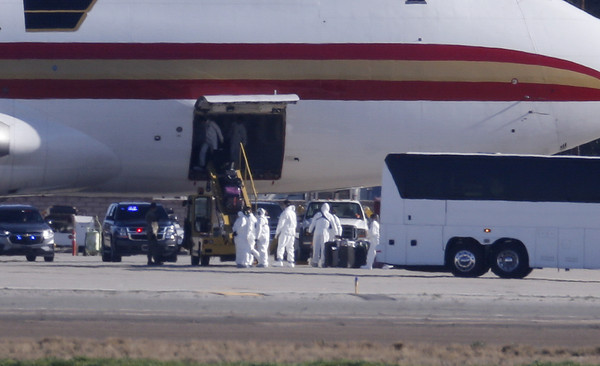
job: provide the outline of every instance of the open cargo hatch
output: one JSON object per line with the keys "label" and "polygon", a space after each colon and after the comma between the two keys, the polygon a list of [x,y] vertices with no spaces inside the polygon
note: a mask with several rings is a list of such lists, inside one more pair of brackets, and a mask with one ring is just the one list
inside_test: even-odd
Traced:
{"label": "open cargo hatch", "polygon": [[[204,96],[198,99],[195,105],[193,125],[193,136],[189,170],[189,180],[207,180],[206,164],[210,160],[217,169],[233,166],[239,170],[239,145],[236,141],[245,140],[243,143],[254,180],[276,180],[281,178],[282,168],[285,148],[286,108],[288,104],[297,102],[300,98],[294,94],[283,95],[224,95]],[[218,142],[217,150],[212,150],[210,141],[219,140],[215,125],[208,121],[214,121],[224,140]]]}

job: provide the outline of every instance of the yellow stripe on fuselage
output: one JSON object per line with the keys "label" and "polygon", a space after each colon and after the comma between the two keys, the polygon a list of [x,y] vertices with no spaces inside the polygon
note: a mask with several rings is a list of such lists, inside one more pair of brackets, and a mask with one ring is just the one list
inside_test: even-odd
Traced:
{"label": "yellow stripe on fuselage", "polygon": [[391,81],[462,82],[528,83],[560,85],[600,89],[600,79],[582,73],[545,66],[497,62],[471,61],[414,61],[392,60],[34,60],[0,60],[0,79],[51,80],[208,80],[368,80]]}

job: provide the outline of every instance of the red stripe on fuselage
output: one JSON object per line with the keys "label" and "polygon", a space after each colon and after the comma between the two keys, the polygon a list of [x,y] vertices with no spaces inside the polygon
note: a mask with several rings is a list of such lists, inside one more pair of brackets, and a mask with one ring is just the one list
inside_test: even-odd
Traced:
{"label": "red stripe on fuselage", "polygon": [[227,60],[389,60],[430,61],[486,61],[545,66],[578,72],[600,78],[600,72],[573,62],[556,58],[525,52],[505,49],[458,45],[414,44],[356,44],[350,43],[336,44],[219,44],[147,43],[0,43],[0,59],[49,59],[53,60],[64,59],[135,60],[177,60],[192,59]]}
{"label": "red stripe on fuselage", "polygon": [[[271,94],[276,90],[280,93],[296,93],[303,99],[344,100],[396,100],[515,101],[529,100],[544,101],[600,101],[600,90],[592,88],[546,84],[509,83],[481,82],[460,82],[459,75],[456,82],[423,81],[345,80],[132,80],[127,78],[116,80],[80,80],[40,79],[25,80],[11,79],[0,80],[0,98],[46,99],[59,98],[126,99],[195,99],[201,95],[218,94]],[[146,44],[106,43],[0,43],[0,59],[7,60],[59,60],[63,59],[76,60],[398,60],[421,61],[484,61],[547,67],[579,73],[600,79],[599,71],[565,60],[512,50],[454,45],[400,44],[176,44],[168,43]]]}
{"label": "red stripe on fuselage", "polygon": [[290,93],[299,95],[301,100],[392,100],[409,101],[422,100],[445,101],[600,101],[600,90],[579,87],[559,86],[520,83],[516,85],[504,83],[417,82],[356,81],[306,80],[299,81],[241,80],[209,80],[205,81],[155,80],[8,80],[1,83],[0,98],[23,99],[80,99],[84,98],[97,99],[147,99],[151,100],[170,99],[195,99],[203,95],[230,94],[272,94],[276,92],[282,94]]}

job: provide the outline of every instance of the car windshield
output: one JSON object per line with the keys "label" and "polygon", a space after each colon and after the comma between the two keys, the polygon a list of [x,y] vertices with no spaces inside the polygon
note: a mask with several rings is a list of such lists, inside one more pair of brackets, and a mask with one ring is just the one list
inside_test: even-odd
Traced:
{"label": "car windshield", "polygon": [[355,219],[363,219],[363,216],[361,208],[359,204],[354,202],[313,202],[308,206],[306,213],[305,218],[308,219],[312,218],[315,214],[321,210],[321,206],[325,203],[328,203],[330,207],[330,212],[335,211],[336,215],[340,218]]}
{"label": "car windshield", "polygon": [[54,232],[67,233],[71,233],[74,227],[73,218],[74,220],[74,215],[64,214],[51,214],[47,216],[46,215],[45,220],[50,226]]}
{"label": "car windshield", "polygon": [[8,209],[0,210],[0,223],[45,223],[41,215],[37,210],[33,209],[22,208],[20,209]]}
{"label": "car windshield", "polygon": [[[145,220],[146,213],[147,213],[151,205],[147,204],[127,204],[123,205],[118,205],[115,215],[115,220],[126,221],[134,221]],[[159,220],[168,220],[168,216],[165,210],[161,205],[157,205],[157,212]]]}

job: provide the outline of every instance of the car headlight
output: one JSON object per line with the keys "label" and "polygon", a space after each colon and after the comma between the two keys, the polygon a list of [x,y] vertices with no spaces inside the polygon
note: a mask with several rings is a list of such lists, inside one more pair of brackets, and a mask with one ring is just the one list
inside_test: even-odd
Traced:
{"label": "car headlight", "polygon": [[48,229],[43,231],[43,236],[44,240],[52,239],[54,236],[54,232],[52,230]]}
{"label": "car headlight", "polygon": [[127,228],[125,227],[116,227],[115,232],[115,236],[122,238],[127,238]]}
{"label": "car headlight", "polygon": [[169,239],[170,240],[175,239],[175,238],[176,231],[174,225],[170,225],[165,227],[164,236],[165,234],[165,239]]}
{"label": "car headlight", "polygon": [[11,234],[10,233],[8,230],[0,230],[0,237],[7,237]]}

